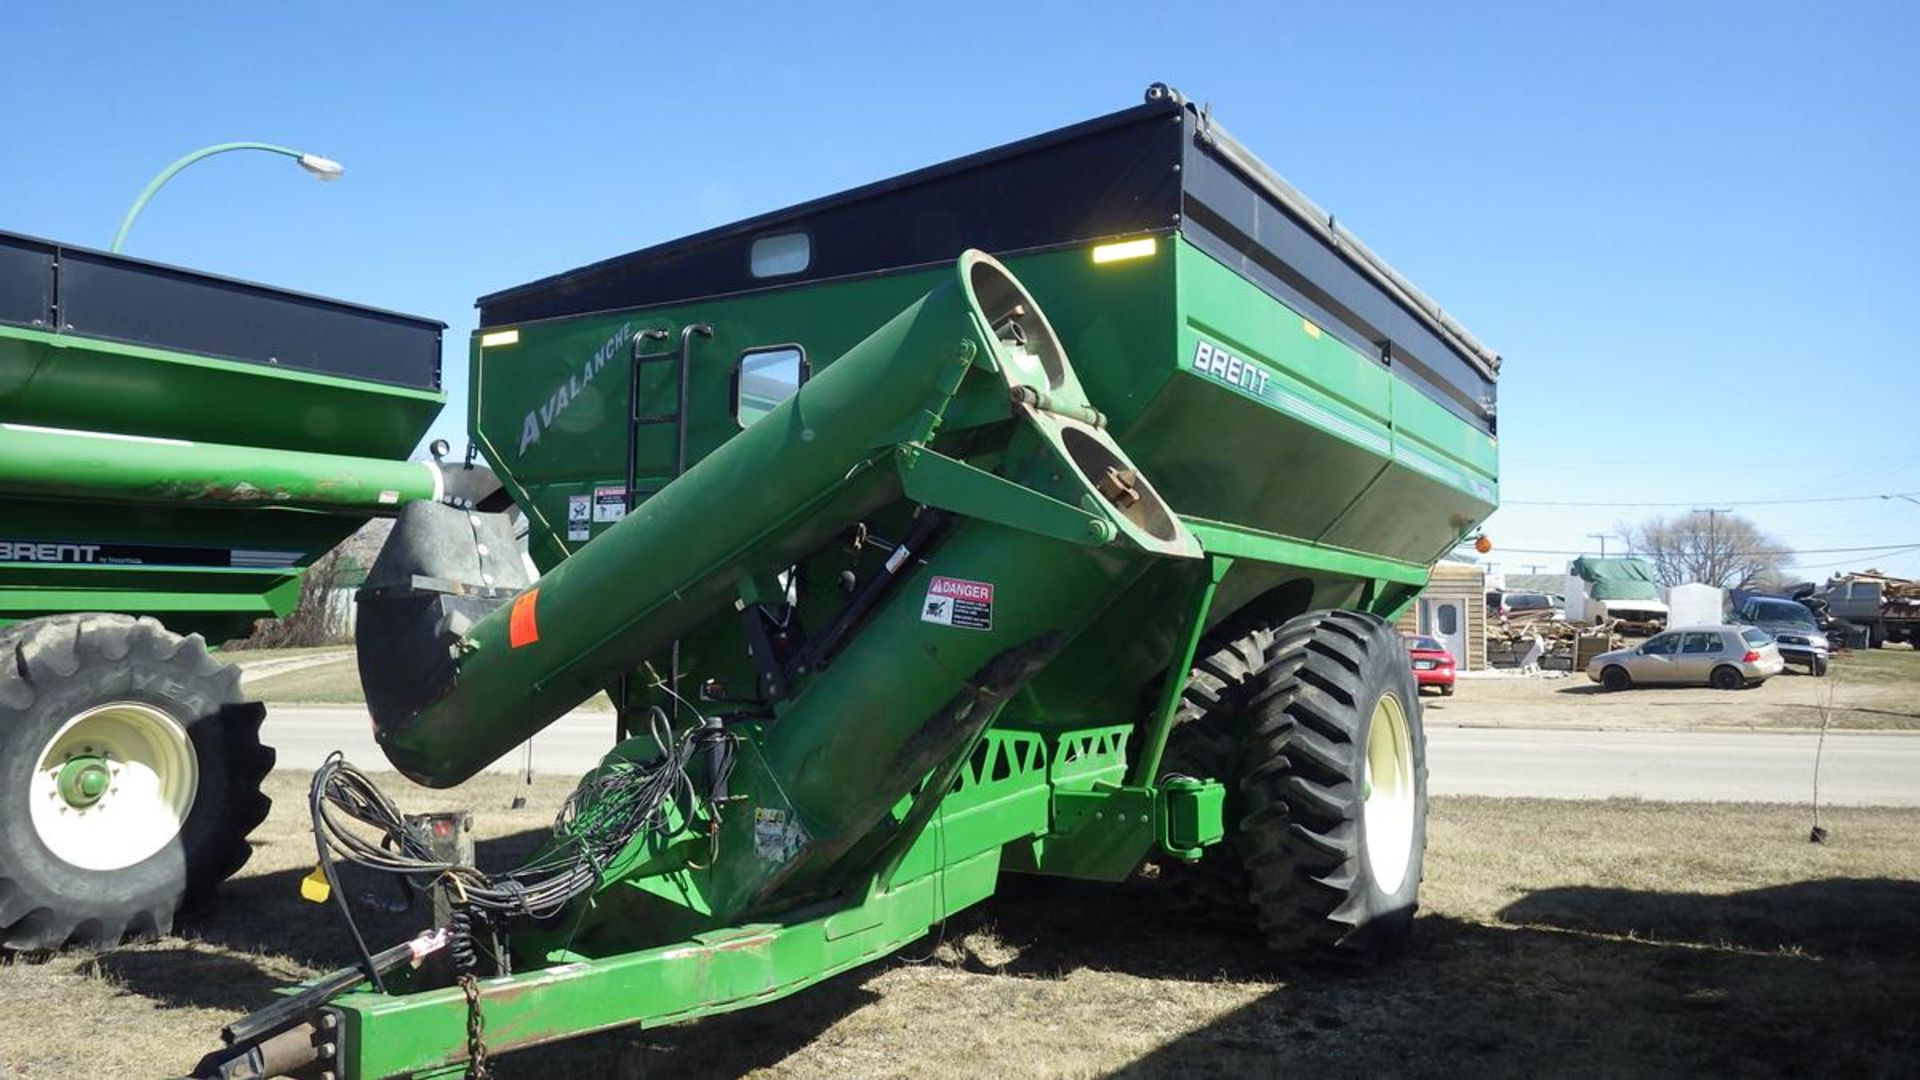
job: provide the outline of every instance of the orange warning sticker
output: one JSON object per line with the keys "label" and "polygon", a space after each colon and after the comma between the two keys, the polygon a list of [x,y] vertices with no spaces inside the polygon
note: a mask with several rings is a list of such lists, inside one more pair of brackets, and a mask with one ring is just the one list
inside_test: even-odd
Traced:
{"label": "orange warning sticker", "polygon": [[533,588],[520,595],[514,602],[510,618],[509,639],[511,648],[518,648],[535,643],[540,639],[536,618],[538,588]]}

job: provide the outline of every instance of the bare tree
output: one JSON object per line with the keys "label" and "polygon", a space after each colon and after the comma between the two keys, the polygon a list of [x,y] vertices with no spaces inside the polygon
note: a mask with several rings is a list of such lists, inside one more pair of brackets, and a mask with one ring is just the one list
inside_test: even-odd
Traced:
{"label": "bare tree", "polygon": [[391,530],[391,520],[375,519],[330,551],[315,560],[303,573],[298,603],[285,617],[256,620],[249,638],[228,643],[228,648],[285,648],[348,643],[352,599],[346,590],[364,578]]}
{"label": "bare tree", "polygon": [[299,599],[293,610],[283,617],[257,620],[250,636],[243,644],[248,648],[283,648],[336,644],[341,640],[336,605],[336,590],[343,571],[347,569],[340,549],[336,548],[315,560],[306,570],[302,578]]}
{"label": "bare tree", "polygon": [[1785,578],[1784,569],[1794,554],[1788,546],[1764,532],[1749,519],[1729,512],[1700,510],[1672,517],[1655,517],[1640,524],[1618,526],[1633,551],[1652,562],[1661,581],[1666,585],[1700,582],[1725,588],[1752,588]]}

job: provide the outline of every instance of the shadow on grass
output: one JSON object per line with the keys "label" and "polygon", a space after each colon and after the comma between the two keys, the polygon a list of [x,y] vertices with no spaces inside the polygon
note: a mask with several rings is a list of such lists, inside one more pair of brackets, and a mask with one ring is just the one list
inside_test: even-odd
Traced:
{"label": "shadow on grass", "polygon": [[1598,684],[1590,681],[1562,687],[1555,690],[1556,694],[1580,696],[1596,696],[1611,695],[1630,692],[1610,691]]}
{"label": "shadow on grass", "polygon": [[[329,970],[357,962],[358,958],[334,902],[318,906],[300,897],[300,882],[311,870],[310,866],[257,875],[243,875],[223,884],[215,905],[182,916],[176,931],[183,936],[240,952],[277,955],[314,969]],[[390,914],[356,903],[354,917],[370,948],[376,951],[409,938],[426,927],[430,919],[430,902],[422,896],[411,911]],[[484,868],[503,870],[519,864],[551,833],[545,821],[536,827],[476,843],[476,862]],[[344,892],[353,897],[370,896],[383,904],[403,899],[393,879],[336,864]]]}
{"label": "shadow on grass", "polygon": [[[1309,1069],[1354,1073],[1891,1074],[1910,1070],[1920,1050],[1920,883],[1888,879],[1828,879],[1720,896],[1594,888],[1549,888],[1516,899],[1488,923],[1431,915],[1418,919],[1411,953],[1395,967],[1365,968],[1276,961],[1255,936],[1231,923],[1197,921],[1182,912],[1166,883],[1095,884],[1007,875],[1001,893],[901,953],[924,956],[942,939],[967,971],[1054,983],[1078,972],[1107,972],[1192,986],[1221,982],[1257,986],[1260,997],[1174,1039],[1118,1071],[1124,1077],[1258,1076]],[[849,972],[792,997],[735,1013],[643,1032],[630,1028],[506,1056],[498,1061],[500,1077],[734,1075],[778,1067],[846,1018],[882,1002],[873,979],[906,963],[896,957]],[[298,870],[235,882],[216,917],[194,921],[190,933],[236,950],[276,953],[322,968],[349,963],[353,954],[336,916],[297,899]],[[281,980],[242,957],[160,948],[101,958],[102,970],[137,992],[164,1002],[242,1011],[262,1004]],[[1153,1006],[1130,980],[1116,980],[1094,1008],[1117,1024]],[[545,833],[537,829],[482,844],[482,865],[510,866]],[[362,921],[371,943],[399,940],[421,917],[382,916]],[[901,1064],[908,1071],[928,1071],[923,1055]]]}
{"label": "shadow on grass", "polygon": [[[1411,952],[1397,965],[1377,968],[1275,959],[1254,936],[1231,925],[1198,923],[1169,907],[1169,891],[1147,881],[1115,886],[1007,876],[1001,896],[952,920],[941,932],[967,970],[1051,982],[1085,970],[1190,984],[1221,982],[1270,985],[1260,998],[1176,1039],[1117,1072],[1124,1077],[1262,1076],[1309,1069],[1365,1074],[1682,1073],[1709,1074],[1899,1073],[1920,1058],[1920,973],[1909,961],[1920,946],[1920,885],[1909,881],[1834,879],[1720,897],[1586,888],[1546,890],[1511,904],[1494,925],[1432,915],[1419,919]],[[619,1033],[508,1058],[503,1077],[543,1076],[563,1069],[612,1076],[671,1075],[734,1076],[777,1065],[849,1014],[880,999],[862,984],[903,962],[895,960],[860,969],[779,1003],[643,1034]],[[1116,985],[1112,1022],[1150,1005],[1131,982]],[[976,933],[992,937],[996,962],[974,954],[966,944]],[[916,956],[931,951],[930,938],[903,951]]]}
{"label": "shadow on grass", "polygon": [[[1560,695],[1606,697],[1622,702],[1651,707],[1697,707],[1701,705],[1747,705],[1738,700],[1738,695],[1758,688],[1759,684],[1745,685],[1736,690],[1722,690],[1702,684],[1665,683],[1637,685],[1623,691],[1611,691],[1598,684],[1589,683],[1559,688],[1553,692]],[[1691,691],[1689,698],[1683,701],[1653,701],[1637,699],[1635,696],[1647,691]]]}
{"label": "shadow on grass", "polygon": [[271,1001],[273,991],[288,981],[250,958],[189,947],[123,949],[98,955],[81,963],[82,973],[104,976],[163,1007],[197,1007],[243,1013],[252,1011]]}
{"label": "shadow on grass", "polygon": [[642,1080],[655,1077],[729,1077],[774,1068],[818,1039],[821,1034],[857,1010],[879,1003],[881,995],[864,984],[885,962],[842,974],[788,998],[694,1022],[641,1031],[630,1028],[525,1051],[499,1059],[495,1074],[502,1080],[533,1080],[566,1075]]}
{"label": "shadow on grass", "polygon": [[[1268,1075],[1291,1069],[1334,1069],[1347,1073],[1643,1075],[1657,1073],[1787,1075],[1852,1073],[1887,1076],[1909,1071],[1920,1058],[1920,969],[1920,883],[1883,879],[1830,879],[1722,896],[1574,887],[1536,892],[1501,910],[1501,925],[1430,916],[1419,920],[1410,954],[1396,967],[1370,970],[1274,972],[1287,981],[1253,1002],[1117,1071],[1123,1077]],[[1191,938],[1182,969],[1205,965]],[[1087,964],[1125,958],[1115,955],[1085,957]]]}
{"label": "shadow on grass", "polygon": [[1567,887],[1537,891],[1503,908],[1498,916],[1505,922],[1705,946],[1802,953],[1827,960],[1858,960],[1871,963],[1893,960],[1920,961],[1920,881],[1875,878],[1836,878],[1803,882],[1712,897],[1694,894],[1591,887]]}

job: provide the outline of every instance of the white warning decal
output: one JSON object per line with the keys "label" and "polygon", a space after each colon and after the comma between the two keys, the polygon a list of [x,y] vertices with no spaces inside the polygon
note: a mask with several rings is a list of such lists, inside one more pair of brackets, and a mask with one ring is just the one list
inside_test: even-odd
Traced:
{"label": "white warning decal", "polygon": [[795,821],[791,821],[786,810],[758,807],[754,810],[754,838],[756,854],[763,860],[779,864],[789,861],[807,844],[807,832]]}
{"label": "white warning decal", "polygon": [[591,505],[588,494],[569,495],[567,537],[569,542],[582,542],[588,540],[590,535]]}
{"label": "white warning decal", "polygon": [[994,598],[994,584],[941,576],[936,576],[930,582],[921,615],[924,622],[975,630],[991,630]]}
{"label": "white warning decal", "polygon": [[627,510],[625,487],[619,486],[603,486],[594,488],[592,520],[597,523],[615,523],[623,519]]}

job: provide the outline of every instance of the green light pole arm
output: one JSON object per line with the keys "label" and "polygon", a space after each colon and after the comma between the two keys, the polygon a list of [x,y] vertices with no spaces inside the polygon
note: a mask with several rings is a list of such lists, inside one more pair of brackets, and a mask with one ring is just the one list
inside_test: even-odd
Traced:
{"label": "green light pole arm", "polygon": [[[338,175],[340,170],[338,164],[282,146],[258,142],[235,142],[207,146],[183,156],[161,171],[146,187],[137,198],[121,223],[110,250],[119,253],[134,222],[151,198],[174,176],[197,161],[222,153],[241,150],[254,150],[271,152],[294,158],[322,179],[330,179]],[[324,162],[331,172],[309,166],[308,161]]]}

